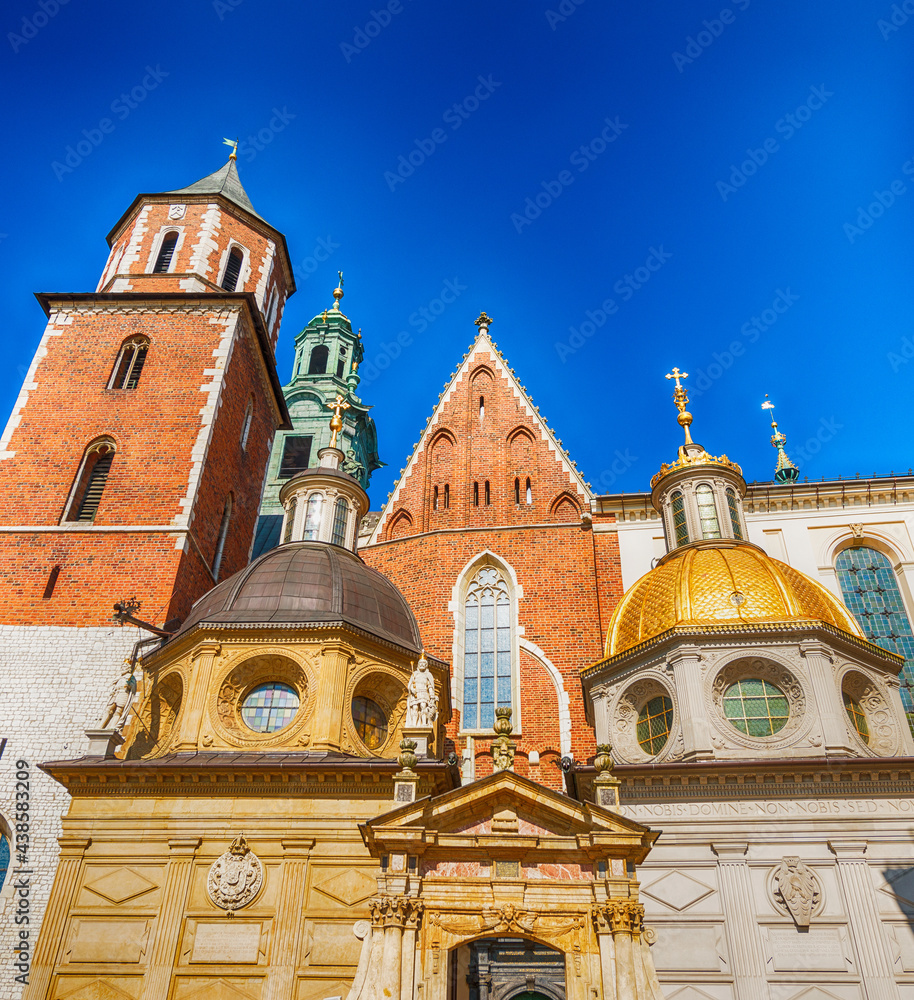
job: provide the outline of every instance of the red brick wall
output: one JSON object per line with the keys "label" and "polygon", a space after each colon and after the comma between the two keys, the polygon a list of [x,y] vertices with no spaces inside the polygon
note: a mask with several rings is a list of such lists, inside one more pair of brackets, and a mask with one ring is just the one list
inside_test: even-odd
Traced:
{"label": "red brick wall", "polygon": [[[130,312],[109,307],[96,311],[72,306],[69,323],[56,326],[33,378],[35,382],[7,448],[16,454],[0,462],[0,525],[25,527],[21,533],[0,532],[0,621],[13,624],[99,624],[110,619],[112,600],[135,595],[155,623],[183,613],[214,583],[204,564],[212,561],[225,498],[231,488],[235,504],[220,574],[223,578],[246,564],[275,422],[250,334],[237,334],[190,523],[197,545],[190,544],[185,554],[175,550],[176,534],[135,531],[103,533],[100,528],[171,525],[182,513],[207,394],[199,389],[210,380],[225,325],[212,322],[208,304],[201,308],[158,312],[132,306]],[[61,526],[52,532],[30,533],[28,526],[57,527],[87,444],[103,434],[115,439],[117,450],[93,526]],[[149,338],[150,346],[138,386],[133,390],[108,390],[106,386],[123,340],[139,332]],[[245,408],[253,393],[256,403],[246,451],[242,455],[240,441]],[[63,566],[52,598],[41,598],[53,565]]]}
{"label": "red brick wall", "polygon": [[[622,591],[618,548],[614,534],[597,537],[581,524],[580,511],[587,507],[536,420],[527,414],[509,379],[498,371],[490,353],[479,351],[438,414],[380,530],[380,543],[359,550],[365,561],[390,577],[400,588],[415,613],[427,650],[448,663],[453,657],[455,617],[448,607],[457,578],[469,562],[487,549],[513,568],[524,594],[518,603],[518,624],[523,627],[523,638],[536,645],[559,671],[570,702],[572,753],[580,761],[594,754],[594,734],[585,719],[579,676],[581,668],[601,658],[607,619]],[[558,697],[553,679],[538,659],[520,650],[521,728],[516,769],[551,787],[562,788]],[[492,771],[491,738],[473,738],[477,777]],[[466,745],[457,711],[446,733],[459,753]],[[531,479],[533,504],[523,503],[526,477]],[[521,504],[514,503],[514,477],[520,480]],[[541,754],[538,767],[527,763],[531,750]],[[444,483],[449,485],[450,508],[443,509]],[[484,481],[490,482],[490,505],[484,506]],[[479,483],[480,506],[474,506],[473,482]],[[479,396],[484,396],[485,415],[480,421]],[[439,509],[434,511],[434,487],[438,485]]]}

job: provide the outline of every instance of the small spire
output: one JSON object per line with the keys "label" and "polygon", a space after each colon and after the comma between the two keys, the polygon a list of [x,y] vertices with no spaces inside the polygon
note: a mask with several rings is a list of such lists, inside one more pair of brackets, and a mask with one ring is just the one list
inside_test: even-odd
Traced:
{"label": "small spire", "polygon": [[678,423],[683,427],[685,434],[685,446],[693,445],[689,427],[690,428],[693,418],[686,408],[689,401],[686,389],[681,385],[681,380],[689,377],[687,373],[681,373],[678,367],[674,367],[671,373],[666,374],[665,378],[675,380],[675,387],[673,400],[679,412]]}
{"label": "small spire", "polygon": [[786,443],[786,435],[779,431],[778,426],[773,414],[774,406],[766,393],[765,400],[761,405],[763,409],[771,411],[771,425],[773,432],[770,443],[778,450],[778,458],[774,478],[779,484],[795,483],[799,477],[799,470],[786,454],[784,447]]}
{"label": "small spire", "polygon": [[332,308],[336,311],[340,311],[340,301],[344,295],[343,288],[344,281],[343,280],[343,271],[338,271],[339,284],[332,293],[335,300],[334,306]]}
{"label": "small spire", "polygon": [[237,148],[239,144],[238,138],[232,140],[225,138],[223,140],[223,144],[233,147],[229,159],[237,161]]}
{"label": "small spire", "polygon": [[326,404],[327,408],[333,411],[333,416],[330,422],[331,433],[330,448],[336,448],[338,435],[343,427],[342,411],[350,408],[350,404],[338,393],[333,403]]}
{"label": "small spire", "polygon": [[475,321],[479,333],[488,333],[489,327],[494,320],[485,313],[484,309]]}

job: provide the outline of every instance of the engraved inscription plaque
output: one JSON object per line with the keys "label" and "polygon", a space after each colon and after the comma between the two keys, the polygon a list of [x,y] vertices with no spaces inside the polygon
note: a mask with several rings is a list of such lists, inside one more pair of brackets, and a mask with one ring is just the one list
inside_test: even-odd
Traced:
{"label": "engraved inscription plaque", "polygon": [[836,928],[821,928],[802,932],[792,929],[771,929],[769,935],[774,970],[780,972],[808,972],[845,971],[847,966],[840,933]]}
{"label": "engraved inscription plaque", "polygon": [[197,924],[190,962],[245,964],[257,964],[262,928],[261,922],[244,922],[236,919],[229,922]]}

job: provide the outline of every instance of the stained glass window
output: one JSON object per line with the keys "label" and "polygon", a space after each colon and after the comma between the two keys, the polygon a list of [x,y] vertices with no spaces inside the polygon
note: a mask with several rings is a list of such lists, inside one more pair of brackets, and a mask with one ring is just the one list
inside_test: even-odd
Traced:
{"label": "stained glass window", "polygon": [[713,493],[711,487],[706,484],[700,484],[696,490],[696,497],[701,528],[702,538],[720,538],[721,535]]}
{"label": "stained glass window", "polygon": [[755,737],[764,737],[773,735],[783,729],[789,719],[789,705],[786,697],[778,687],[763,679],[745,679],[730,685],[725,692],[723,700],[724,713],[729,722],[742,733]]}
{"label": "stained glass window", "polygon": [[673,708],[671,700],[665,696],[656,696],[648,701],[640,711],[637,724],[637,737],[639,745],[644,752],[652,756],[660,752],[667,743],[671,731],[673,715]]}
{"label": "stained glass window", "polygon": [[677,491],[672,495],[672,507],[673,523],[676,541],[677,546],[686,544],[689,540],[684,506],[684,502],[682,493]]}
{"label": "stained glass window", "polygon": [[742,539],[742,531],[739,514],[739,510],[736,493],[733,489],[729,488],[726,491],[726,496],[734,539]]}
{"label": "stained glass window", "polygon": [[354,697],[352,704],[352,710],[353,718],[359,737],[368,749],[377,749],[386,742],[388,734],[388,724],[386,716],[380,706],[372,700],[365,697]]}
{"label": "stained glass window", "polygon": [[495,568],[485,567],[477,573],[470,587],[465,606],[464,697],[462,724],[464,729],[491,729],[494,723],[496,707],[512,707],[512,685],[511,681],[512,641],[511,612],[507,583]]}
{"label": "stained glass window", "polygon": [[243,721],[250,729],[260,733],[272,733],[287,727],[299,709],[299,697],[296,691],[288,685],[277,682],[268,682],[257,686],[248,693],[243,702],[241,712]]}
{"label": "stained glass window", "polygon": [[307,501],[303,539],[306,540],[318,540],[320,531],[323,496],[319,493],[315,493],[310,496]]}
{"label": "stained glass window", "polygon": [[864,742],[868,744],[869,740],[868,726],[865,714],[858,701],[851,696],[847,691],[843,691],[843,701],[851,725]]}
{"label": "stained glass window", "polygon": [[334,518],[332,534],[332,544],[339,545],[344,545],[347,521],[349,508],[346,500],[340,497],[336,502],[334,510]]}
{"label": "stained glass window", "polygon": [[901,680],[901,699],[909,723],[914,733],[914,635],[893,568],[889,560],[883,553],[871,548],[861,546],[842,550],[836,560],[836,570],[844,601],[868,639],[875,644],[905,657]]}

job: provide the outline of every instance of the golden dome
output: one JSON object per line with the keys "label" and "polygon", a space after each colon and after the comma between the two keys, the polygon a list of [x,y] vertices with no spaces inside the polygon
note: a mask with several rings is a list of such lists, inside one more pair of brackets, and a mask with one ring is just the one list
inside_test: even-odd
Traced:
{"label": "golden dome", "polygon": [[609,657],[623,652],[676,626],[699,629],[716,627],[819,620],[862,639],[862,633],[852,615],[838,599],[823,586],[786,564],[770,557],[762,549],[747,543],[699,542],[675,550],[629,589],[615,610],[609,625],[605,655]]}

